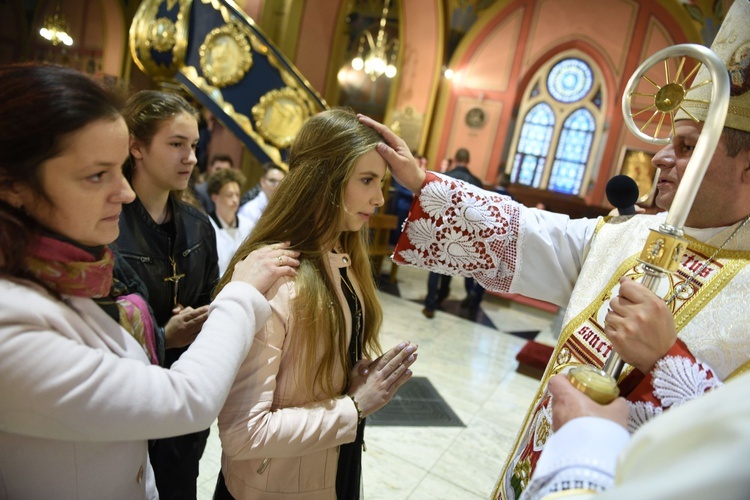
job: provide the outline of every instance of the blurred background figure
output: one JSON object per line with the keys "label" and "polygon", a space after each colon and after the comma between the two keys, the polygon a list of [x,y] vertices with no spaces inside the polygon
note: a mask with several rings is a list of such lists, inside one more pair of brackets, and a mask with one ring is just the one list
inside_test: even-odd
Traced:
{"label": "blurred background figure", "polygon": [[211,223],[216,233],[216,237],[219,268],[221,276],[225,273],[230,260],[239,246],[250,233],[252,226],[249,220],[237,213],[239,207],[240,189],[246,179],[242,173],[233,169],[223,169],[214,173],[207,181],[208,193],[216,209],[209,213]]}
{"label": "blurred background figure", "polygon": [[229,155],[221,154],[213,155],[210,161],[203,176],[203,181],[195,185],[194,188],[195,195],[206,213],[211,214],[215,209],[214,202],[208,192],[207,185],[207,180],[214,174],[220,170],[227,169],[233,169],[234,166],[233,161]]}
{"label": "blurred background figure", "polygon": [[281,167],[271,162],[263,164],[264,174],[260,181],[260,192],[253,199],[241,206],[238,213],[249,220],[252,228],[256,225],[267,205],[270,199],[276,191],[279,185],[287,173]]}
{"label": "blurred background figure", "polygon": [[446,158],[441,161],[439,170],[441,173],[445,173],[451,170],[451,168],[453,164],[453,159],[449,158]]}
{"label": "blurred background figure", "polygon": [[512,197],[508,190],[508,186],[510,186],[510,175],[504,171],[505,164],[501,164],[499,168],[499,173],[496,186],[492,189],[497,193],[506,196]]}

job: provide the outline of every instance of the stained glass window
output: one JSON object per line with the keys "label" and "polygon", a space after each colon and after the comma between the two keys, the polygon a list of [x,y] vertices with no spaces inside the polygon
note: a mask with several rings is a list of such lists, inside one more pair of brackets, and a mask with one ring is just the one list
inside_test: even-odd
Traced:
{"label": "stained glass window", "polygon": [[596,125],[595,120],[591,112],[584,108],[580,108],[575,111],[564,121],[559,141],[556,150],[548,185],[548,190],[574,195],[579,194],[583,176],[590,154]]}
{"label": "stained glass window", "polygon": [[550,72],[547,79],[547,85],[550,95],[557,100],[564,103],[571,103],[579,100],[586,96],[591,89],[593,84],[593,75],[591,69],[584,61],[574,58],[568,58],[557,63]]}
{"label": "stained glass window", "polygon": [[603,120],[606,104],[606,95],[598,70],[584,57],[569,54],[560,56],[542,65],[528,82],[523,94],[525,99],[519,104],[518,135],[508,161],[512,163],[511,182],[539,189],[544,189],[572,196],[583,196],[585,188],[582,184],[588,173],[594,170],[592,163],[599,134],[598,126]]}
{"label": "stained glass window", "polygon": [[539,187],[542,178],[555,124],[555,116],[551,107],[545,103],[540,103],[530,109],[524,118],[524,122],[521,131],[511,174],[511,182],[516,182],[520,184]]}

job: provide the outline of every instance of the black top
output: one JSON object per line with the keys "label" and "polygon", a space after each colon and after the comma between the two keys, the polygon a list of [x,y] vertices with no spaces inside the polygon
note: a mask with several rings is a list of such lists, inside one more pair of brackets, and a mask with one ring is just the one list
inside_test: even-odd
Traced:
{"label": "black top", "polygon": [[445,174],[445,175],[464,181],[481,188],[483,185],[482,181],[471,173],[466,165],[457,165],[457,166]]}
{"label": "black top", "polygon": [[[354,442],[339,446],[339,456],[336,483],[337,500],[358,500],[360,496],[360,484],[362,471],[361,456],[364,443],[364,436],[365,420],[363,419],[358,425],[356,438]],[[340,268],[343,291],[351,312],[352,322],[352,333],[348,350],[351,367],[356,364],[362,351],[363,331],[363,318],[361,313],[362,309],[357,296],[353,293],[354,289],[347,275],[346,268]]]}

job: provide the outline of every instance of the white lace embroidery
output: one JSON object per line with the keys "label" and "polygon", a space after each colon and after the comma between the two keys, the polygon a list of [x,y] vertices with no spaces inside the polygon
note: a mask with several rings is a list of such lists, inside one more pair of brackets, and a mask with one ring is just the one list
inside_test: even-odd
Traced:
{"label": "white lace embroidery", "polygon": [[655,406],[650,402],[644,402],[640,401],[635,403],[628,401],[630,411],[628,421],[628,430],[632,433],[636,431],[641,426],[656,416],[662,413],[664,409]]}
{"label": "white lace embroidery", "polygon": [[412,219],[404,226],[409,242],[413,247],[398,251],[399,256],[405,263],[419,267],[426,267],[442,274],[453,275],[471,273],[487,288],[500,291],[508,291],[517,261],[516,250],[520,209],[509,198],[499,195],[493,195],[472,186],[450,178],[438,176],[438,180],[429,182],[423,186],[418,199],[419,205],[426,216],[419,219]]}
{"label": "white lace embroidery", "polygon": [[678,406],[703,395],[706,391],[711,390],[722,384],[716,377],[709,379],[707,375],[711,368],[702,363],[680,356],[668,356],[658,361],[652,372],[653,379],[652,384],[655,389],[654,394],[661,402],[663,407]]}
{"label": "white lace embroidery", "polygon": [[706,364],[681,356],[668,356],[659,360],[652,371],[652,385],[654,389],[653,393],[661,401],[661,406],[657,407],[650,402],[629,402],[630,412],[628,424],[629,430],[633,432],[654,417],[662,413],[664,408],[679,406],[696,398],[722,385],[717,377],[708,378],[708,373],[712,370]]}

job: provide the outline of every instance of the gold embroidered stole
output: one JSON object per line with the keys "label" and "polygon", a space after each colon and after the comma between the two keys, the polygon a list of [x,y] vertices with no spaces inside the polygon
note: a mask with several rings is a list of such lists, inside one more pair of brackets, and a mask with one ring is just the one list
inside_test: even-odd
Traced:
{"label": "gold embroidered stole", "polygon": [[[670,308],[675,318],[675,324],[678,334],[687,323],[730,282],[747,263],[746,259],[740,258],[748,252],[721,251],[712,261],[705,262],[717,249],[691,239],[688,248],[676,273],[668,276],[662,282],[656,293],[666,299],[672,295],[676,287],[687,282],[694,273],[700,270],[699,274],[694,276],[686,286],[686,291],[676,294]],[[618,295],[620,277],[640,280],[643,275],[642,265],[637,261],[638,254],[634,254],[621,265],[596,299],[564,327],[554,355],[554,365],[553,370],[557,373],[568,366],[582,363],[602,367],[611,350],[611,345],[602,330],[610,299]]]}
{"label": "gold embroidered stole", "polygon": [[[603,333],[603,326],[610,299],[619,293],[619,279],[624,276],[640,280],[643,274],[642,265],[637,262],[640,250],[626,258],[592,301],[565,325],[542,379],[538,390],[526,416],[519,434],[508,457],[492,497],[505,499],[507,490],[522,491],[551,432],[551,413],[547,384],[551,377],[576,365],[587,364],[602,367],[611,350],[611,344]],[[705,261],[718,249],[688,237],[688,248],[676,273],[662,280],[656,294],[668,298],[678,285],[686,283],[692,277],[686,287],[686,292],[676,295],[670,307],[675,317],[675,324],[678,333],[743,269],[750,259],[750,252],[722,249],[709,263]],[[736,369],[739,373],[750,365]],[[616,243],[611,240],[603,245]],[[534,459],[529,458],[531,454],[536,455]]]}

